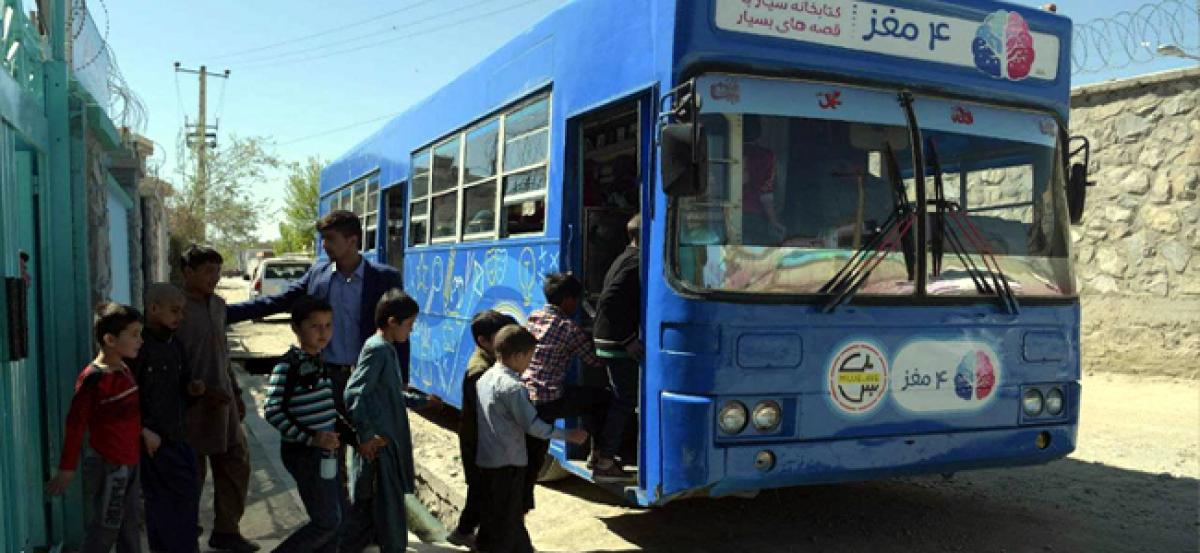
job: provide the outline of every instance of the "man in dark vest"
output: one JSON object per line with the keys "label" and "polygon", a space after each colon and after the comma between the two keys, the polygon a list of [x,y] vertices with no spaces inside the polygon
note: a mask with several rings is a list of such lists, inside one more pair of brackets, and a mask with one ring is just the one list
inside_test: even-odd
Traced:
{"label": "man in dark vest", "polygon": [[603,428],[598,440],[598,452],[593,477],[597,482],[612,482],[627,478],[615,459],[622,445],[624,431],[638,404],[639,367],[644,355],[644,348],[640,336],[641,291],[640,272],[640,255],[641,215],[634,215],[626,225],[630,243],[611,265],[605,277],[602,291],[598,301],[594,330],[597,356],[607,361],[615,398],[609,405]]}

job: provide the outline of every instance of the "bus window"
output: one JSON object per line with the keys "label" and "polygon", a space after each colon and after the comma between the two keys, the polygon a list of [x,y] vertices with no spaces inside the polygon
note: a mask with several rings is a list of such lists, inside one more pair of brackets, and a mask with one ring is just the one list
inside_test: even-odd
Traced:
{"label": "bus window", "polygon": [[403,259],[403,243],[404,237],[403,232],[404,226],[403,222],[405,205],[403,191],[406,184],[402,183],[388,189],[384,192],[387,204],[385,225],[386,231],[387,262],[390,266],[401,268]]}
{"label": "bus window", "polygon": [[496,182],[499,130],[499,119],[494,119],[466,134],[465,149],[463,204],[464,240],[490,238],[494,236],[496,225],[497,180]]}
{"label": "bus window", "polygon": [[503,195],[502,205],[505,216],[505,236],[542,233],[545,229],[545,203],[549,138],[549,97],[543,97],[531,103],[506,113],[504,126]]}
{"label": "bus window", "polygon": [[[831,279],[863,242],[870,239],[892,210],[886,165],[881,179],[870,172],[871,153],[891,148],[902,172],[910,165],[906,129],[893,123],[901,114],[891,97],[879,95],[873,107],[879,121],[846,121],[826,118],[748,113],[715,113],[701,116],[710,140],[709,163],[710,184],[705,195],[680,201],[677,232],[676,275],[695,288],[757,294],[813,294]],[[862,289],[864,294],[910,294],[912,286],[906,283],[903,258],[899,253],[886,256]]]}
{"label": "bus window", "polygon": [[496,173],[498,146],[498,120],[493,120],[466,134],[466,147],[464,185],[471,185],[483,179],[494,177]]}
{"label": "bus window", "polygon": [[461,142],[458,136],[434,148],[433,156],[431,188],[433,195],[431,208],[432,230],[431,239],[434,242],[454,241],[458,235],[458,186],[461,161]]}
{"label": "bus window", "polygon": [[543,198],[538,200],[521,202],[505,206],[506,218],[507,235],[516,235],[540,233],[544,231],[545,209],[545,202]]}
{"label": "bus window", "polygon": [[505,151],[504,168],[505,172],[519,170],[545,161],[548,154],[548,99],[544,98],[507,115],[505,126]]}
{"label": "bus window", "polygon": [[[943,190],[947,199],[956,202],[968,216],[948,226],[957,234],[971,233],[977,239],[963,242],[966,255],[976,258],[985,253],[994,254],[999,270],[1016,296],[1052,297],[1075,294],[1074,277],[1070,259],[1068,222],[1058,124],[1048,116],[1014,109],[920,97],[915,109],[927,150],[935,151],[942,173],[956,172],[963,177],[944,180]],[[930,266],[928,293],[932,295],[963,296],[980,295],[971,270],[958,256],[948,251]],[[974,124],[956,123],[949,113],[969,113]],[[934,180],[927,181],[933,195]]]}
{"label": "bus window", "polygon": [[495,208],[497,188],[495,180],[491,180],[482,184],[473,186],[464,190],[464,216],[465,222],[464,239],[473,238],[486,238],[491,236],[495,229]]}
{"label": "bus window", "polygon": [[363,197],[359,204],[360,211],[358,211],[363,227],[363,251],[374,251],[377,247],[377,239],[379,211],[379,185],[377,175],[369,178],[364,189],[362,185],[356,186],[357,193]]}
{"label": "bus window", "polygon": [[428,198],[430,186],[430,153],[428,149],[414,155],[412,159],[412,180],[410,186],[411,207],[410,212],[410,246],[428,244],[428,215],[429,203]]}
{"label": "bus window", "polygon": [[433,242],[452,240],[456,237],[457,231],[457,194],[452,192],[433,198],[431,207],[432,213],[432,238]]}
{"label": "bus window", "polygon": [[353,196],[352,206],[350,209],[353,213],[361,215],[366,212],[366,190],[365,183],[359,181],[353,188]]}
{"label": "bus window", "polygon": [[546,169],[542,168],[523,173],[505,177],[505,193],[504,204],[506,215],[506,235],[514,235],[544,232],[546,173]]}
{"label": "bus window", "polygon": [[410,243],[414,245],[424,244],[427,243],[428,229],[428,221],[426,217],[422,217],[420,220],[414,219],[410,224]]}

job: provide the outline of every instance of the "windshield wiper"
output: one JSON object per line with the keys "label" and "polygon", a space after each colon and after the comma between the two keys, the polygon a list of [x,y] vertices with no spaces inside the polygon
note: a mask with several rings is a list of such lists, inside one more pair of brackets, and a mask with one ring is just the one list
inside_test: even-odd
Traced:
{"label": "windshield wiper", "polygon": [[908,202],[895,153],[889,142],[886,149],[889,176],[892,186],[894,207],[883,225],[875,230],[873,236],[856,251],[838,273],[821,287],[820,293],[835,294],[823,308],[823,313],[831,313],[840,305],[850,300],[865,283],[875,269],[889,254],[901,248],[904,254],[908,280],[913,280],[915,268],[915,245],[910,231],[915,223],[914,207]]}
{"label": "windshield wiper", "polygon": [[[927,143],[927,158],[935,179],[935,199],[930,202],[936,209],[933,221],[933,243],[931,247],[933,255],[933,276],[940,276],[945,243],[948,237],[951,249],[962,265],[981,294],[995,294],[999,299],[1003,308],[1010,314],[1019,313],[1019,304],[994,254],[987,239],[971,221],[958,202],[945,200],[943,178],[936,144],[932,136]],[[966,248],[959,233],[965,234],[968,240],[978,253],[988,273],[977,266]],[[949,219],[958,225],[958,229],[946,223],[948,214],[954,214]],[[992,278],[991,287],[988,282],[989,273]]]}
{"label": "windshield wiper", "polygon": [[932,274],[936,277],[941,275],[942,263],[945,250],[945,243],[948,237],[952,253],[957,257],[981,294],[994,294],[993,290],[988,284],[983,271],[979,269],[964,248],[960,237],[947,224],[947,214],[953,206],[957,207],[958,203],[945,200],[944,181],[940,163],[940,157],[934,139],[930,138],[927,143],[927,158],[934,177],[934,199],[931,203],[936,207],[935,215],[932,221],[932,245],[933,263]]}
{"label": "windshield wiper", "polygon": [[[865,283],[875,269],[890,254],[902,248],[909,281],[916,281],[914,293],[916,297],[926,297],[929,272],[927,256],[931,245],[928,238],[928,204],[936,207],[933,232],[934,275],[940,275],[943,256],[947,240],[981,294],[996,294],[1005,310],[1013,315],[1019,312],[1019,304],[986,237],[971,221],[960,204],[945,199],[940,163],[933,140],[929,142],[930,163],[934,171],[936,187],[934,201],[926,199],[924,145],[913,107],[913,96],[907,92],[901,92],[898,100],[904,109],[909,128],[910,142],[912,148],[916,202],[909,204],[894,150],[888,142],[886,151],[889,174],[892,185],[894,209],[884,224],[819,291],[834,295],[823,309],[823,313],[831,313],[851,299]],[[966,247],[969,243],[983,262],[986,272],[975,264]]]}

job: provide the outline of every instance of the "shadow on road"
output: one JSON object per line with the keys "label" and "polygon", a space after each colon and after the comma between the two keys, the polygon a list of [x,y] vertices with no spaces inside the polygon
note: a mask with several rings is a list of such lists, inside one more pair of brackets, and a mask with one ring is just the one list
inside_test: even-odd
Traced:
{"label": "shadow on road", "polygon": [[[937,477],[763,491],[754,499],[693,499],[642,512],[632,512],[604,519],[610,530],[647,551],[729,551],[731,546],[750,551],[1196,551],[1198,546],[1198,495],[1200,480],[1142,473],[1068,459],[1040,467],[985,471],[961,475],[950,482]],[[590,493],[567,484],[560,489],[590,499]]]}

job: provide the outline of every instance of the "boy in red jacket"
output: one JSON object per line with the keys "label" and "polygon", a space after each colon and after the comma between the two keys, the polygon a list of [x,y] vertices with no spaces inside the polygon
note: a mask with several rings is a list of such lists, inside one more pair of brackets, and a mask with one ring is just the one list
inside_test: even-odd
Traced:
{"label": "boy in red jacket", "polygon": [[141,552],[138,465],[140,451],[141,425],[138,386],[125,361],[136,357],[142,344],[142,316],[136,309],[114,303],[100,306],[94,326],[94,338],[102,351],[79,375],[66,421],[64,445],[58,472],[45,488],[49,495],[61,495],[72,480],[78,465],[84,432],[88,432],[90,447],[83,460],[86,531],[81,553],[108,553],[116,544],[118,553]]}

